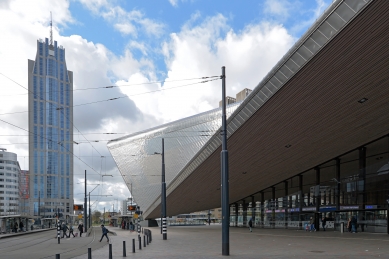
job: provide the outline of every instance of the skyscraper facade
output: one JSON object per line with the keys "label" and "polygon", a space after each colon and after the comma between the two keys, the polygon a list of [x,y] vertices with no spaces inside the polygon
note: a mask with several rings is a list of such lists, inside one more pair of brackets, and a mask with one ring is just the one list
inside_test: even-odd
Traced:
{"label": "skyscraper facade", "polygon": [[29,115],[29,147],[30,197],[30,214],[51,217],[59,213],[64,217],[72,212],[73,208],[73,110],[73,72],[66,69],[65,50],[62,46],[57,47],[57,42],[46,38],[45,41],[37,40],[37,49],[35,61],[28,60]]}

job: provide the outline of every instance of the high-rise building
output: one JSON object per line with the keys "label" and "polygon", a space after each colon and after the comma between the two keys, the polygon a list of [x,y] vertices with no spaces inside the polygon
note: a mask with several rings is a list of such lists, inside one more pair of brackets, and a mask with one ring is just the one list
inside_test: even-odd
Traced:
{"label": "high-rise building", "polygon": [[30,198],[29,202],[30,214],[50,217],[57,213],[61,213],[64,217],[72,212],[73,204],[73,110],[73,72],[67,70],[65,58],[65,49],[61,46],[57,47],[57,42],[53,41],[51,36],[51,40],[47,39],[37,41],[37,49],[35,61],[28,60],[29,115],[29,146]]}
{"label": "high-rise building", "polygon": [[0,215],[11,215],[19,213],[19,188],[18,181],[19,183],[20,166],[17,160],[17,156],[15,153],[7,152],[8,149],[0,148]]}

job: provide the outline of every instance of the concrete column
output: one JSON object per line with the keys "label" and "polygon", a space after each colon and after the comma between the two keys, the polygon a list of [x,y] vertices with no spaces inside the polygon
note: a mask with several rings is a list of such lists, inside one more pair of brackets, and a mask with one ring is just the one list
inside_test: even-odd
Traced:
{"label": "concrete column", "polygon": [[238,225],[238,218],[239,208],[239,204],[237,203],[235,203],[235,227],[239,226]]}
{"label": "concrete column", "polygon": [[357,188],[358,196],[357,194],[358,199],[357,200],[357,204],[362,204],[362,208],[364,209],[366,204],[366,196],[367,198],[366,191],[366,147],[362,147],[360,148],[359,149],[359,180],[357,181],[362,181],[362,183],[360,186],[358,182],[357,184]]}
{"label": "concrete column", "polygon": [[255,225],[255,215],[256,205],[255,201],[254,196],[251,196],[251,202],[252,212],[251,210],[252,214],[253,228]]}
{"label": "concrete column", "polygon": [[340,209],[340,200],[341,192],[340,175],[340,159],[338,158],[335,159],[336,163],[335,170],[337,184],[336,188],[335,195],[336,210],[339,211]]}
{"label": "concrete column", "polygon": [[288,222],[287,224],[289,214],[288,213],[289,202],[288,191],[288,181],[284,181],[284,194],[283,203],[286,202],[286,204],[283,204],[285,208],[284,218],[284,222],[285,228],[288,228]]}
{"label": "concrete column", "polygon": [[[303,184],[303,175],[299,175],[298,178],[299,176],[299,215],[303,214],[302,213],[302,210],[304,201]],[[299,229],[301,230],[303,228],[302,223],[301,216],[299,216]]]}
{"label": "concrete column", "polygon": [[242,215],[243,217],[243,227],[246,227],[247,223],[247,205],[249,205],[245,203],[247,202],[243,199],[242,207],[243,211]]}
{"label": "concrete column", "polygon": [[315,187],[315,193],[314,193],[316,209],[315,212],[315,227],[318,232],[320,229],[320,223],[319,212],[321,203],[320,184],[320,169],[321,168],[317,167],[315,169],[316,176]]}
{"label": "concrete column", "polygon": [[275,228],[275,211],[276,203],[275,190],[275,186],[272,186],[272,224],[271,222],[272,228]]}
{"label": "concrete column", "polygon": [[259,192],[261,193],[261,199],[260,214],[261,215],[260,218],[260,225],[263,229],[264,225],[264,193],[263,191]]}

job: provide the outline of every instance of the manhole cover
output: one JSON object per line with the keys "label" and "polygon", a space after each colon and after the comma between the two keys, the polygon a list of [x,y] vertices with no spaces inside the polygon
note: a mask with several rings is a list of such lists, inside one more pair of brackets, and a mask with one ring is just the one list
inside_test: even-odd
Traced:
{"label": "manhole cover", "polygon": [[324,253],[326,251],[310,251],[308,252],[317,253]]}

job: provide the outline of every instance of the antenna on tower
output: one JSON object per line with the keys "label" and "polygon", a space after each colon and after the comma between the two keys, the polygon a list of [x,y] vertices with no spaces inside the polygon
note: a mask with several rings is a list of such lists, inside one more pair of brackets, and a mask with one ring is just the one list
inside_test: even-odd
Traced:
{"label": "antenna on tower", "polygon": [[50,22],[50,45],[53,45],[53,39],[52,24],[52,12],[50,12],[51,19]]}

